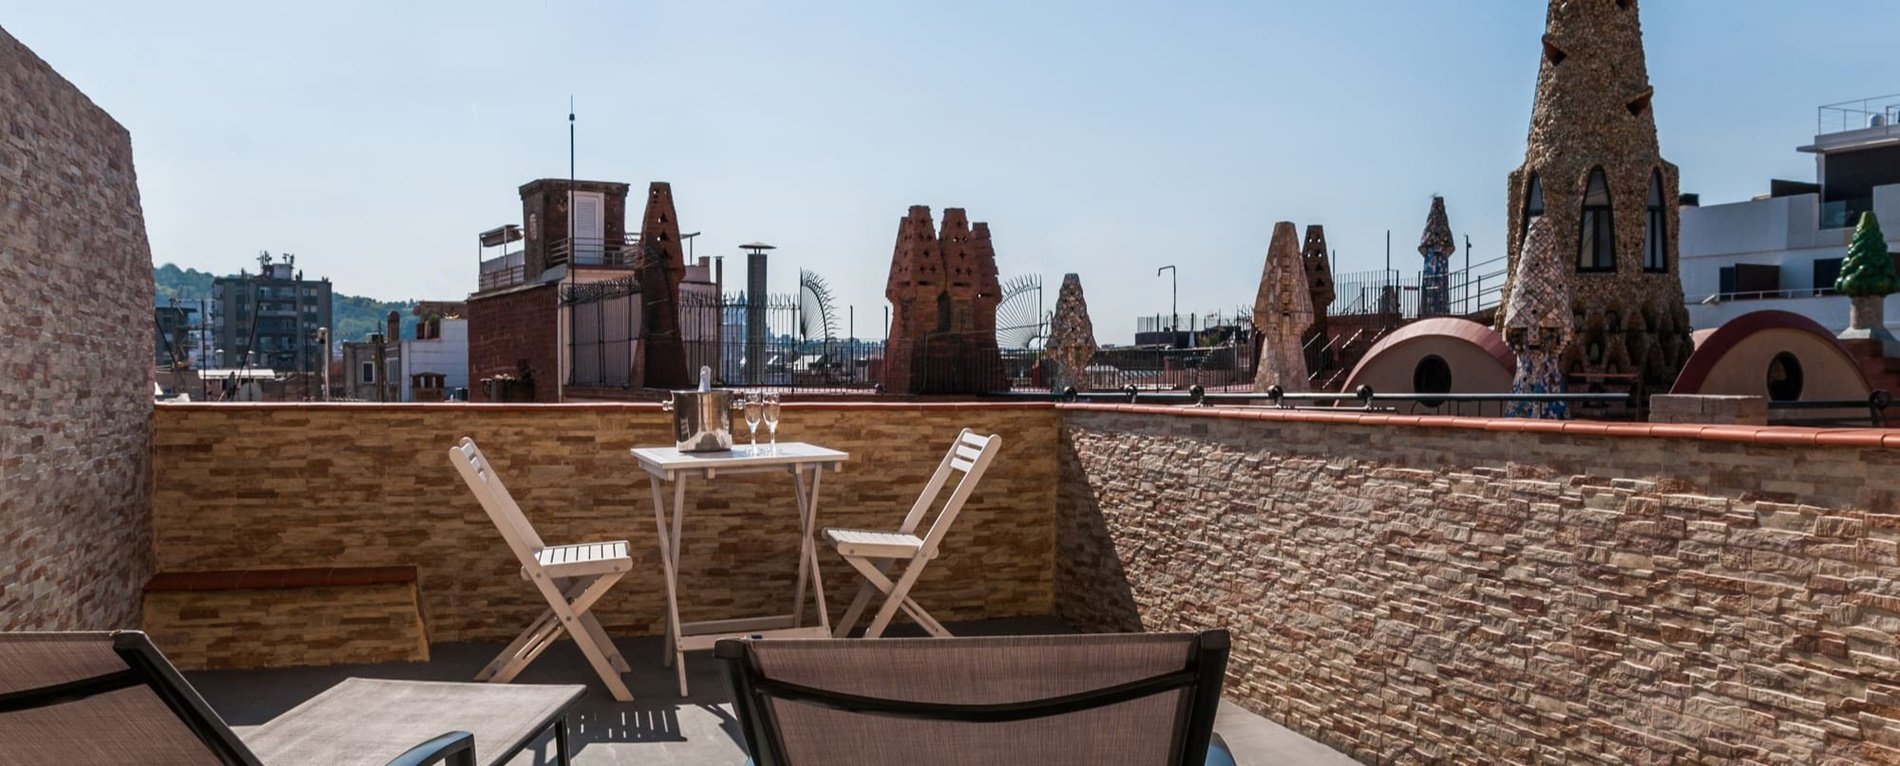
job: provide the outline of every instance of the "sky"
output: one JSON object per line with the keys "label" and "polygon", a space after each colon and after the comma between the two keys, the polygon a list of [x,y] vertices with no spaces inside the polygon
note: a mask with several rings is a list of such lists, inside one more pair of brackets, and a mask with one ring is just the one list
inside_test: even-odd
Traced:
{"label": "sky", "polygon": [[[575,100],[577,175],[634,184],[671,181],[683,231],[700,231],[695,254],[736,256],[745,241],[773,243],[771,290],[792,292],[801,267],[823,275],[839,304],[856,306],[856,335],[882,336],[883,288],[899,220],[911,204],[961,208],[990,225],[1002,276],[1041,275],[1050,309],[1063,273],[1079,273],[1101,342],[1130,343],[1137,316],[1170,312],[1170,279],[1156,268],[1177,265],[1179,312],[1229,312],[1251,304],[1275,221],[1325,225],[1338,273],[1383,269],[1389,230],[1393,268],[1411,272],[1432,194],[1445,195],[1453,231],[1478,263],[1503,255],[1506,174],[1522,162],[1547,3],[1534,0],[1176,2],[663,2],[197,2],[0,0],[0,23],[130,129],[154,262],[225,273],[254,267],[258,250],[295,253],[307,276],[328,276],[339,292],[388,299],[459,299],[475,288],[478,232],[522,218],[517,186],[535,178],[568,176],[568,99]],[[1887,0],[1647,0],[1641,4],[1662,152],[1682,168],[1682,189],[1713,205],[1766,193],[1771,177],[1813,181],[1813,157],[1793,151],[1814,136],[1818,105],[1900,91],[1887,31],[1900,27],[1900,4]],[[727,285],[742,283],[743,258],[728,261]]]}

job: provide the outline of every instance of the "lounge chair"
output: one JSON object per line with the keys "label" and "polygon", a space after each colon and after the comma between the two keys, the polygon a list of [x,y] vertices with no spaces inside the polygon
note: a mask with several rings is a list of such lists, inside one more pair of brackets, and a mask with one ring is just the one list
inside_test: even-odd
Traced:
{"label": "lounge chair", "polygon": [[715,645],[715,655],[726,668],[736,712],[753,763],[759,766],[805,766],[819,764],[997,764],[1125,764],[1131,766],[1197,766],[1233,763],[1212,733],[1229,646],[1227,631],[1197,633],[893,639],[874,641],[806,640],[724,640]]}
{"label": "lounge chair", "polygon": [[565,715],[586,689],[577,685],[509,685],[349,679],[239,737],[203,700],[141,631],[68,633],[0,633],[0,764],[155,764],[382,766],[484,766],[506,762],[550,729],[556,737],[558,764],[569,764]]}

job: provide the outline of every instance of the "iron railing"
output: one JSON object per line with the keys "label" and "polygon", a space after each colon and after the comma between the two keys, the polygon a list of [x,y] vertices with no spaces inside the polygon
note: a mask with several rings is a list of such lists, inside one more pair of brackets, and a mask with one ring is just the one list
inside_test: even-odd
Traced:
{"label": "iron railing", "polygon": [[569,359],[568,384],[573,386],[628,387],[632,383],[635,346],[639,335],[640,291],[637,279],[630,277],[618,280],[565,284],[560,288],[560,298],[569,328]]}
{"label": "iron railing", "polygon": [[[1890,392],[1883,389],[1874,391],[1866,400],[1853,400],[1768,401],[1767,405],[1771,422],[1776,425],[1801,425],[1812,426],[1833,425],[1884,428],[1886,423],[1884,411],[1893,402]],[[1774,417],[1778,413],[1801,413],[1818,411],[1835,413],[1830,415],[1812,415],[1804,417]]]}
{"label": "iron railing", "polygon": [[550,265],[571,263],[576,266],[606,268],[630,268],[635,267],[639,250],[639,234],[629,234],[618,240],[593,237],[571,237],[551,241],[548,246],[548,261]]}
{"label": "iron railing", "polygon": [[481,261],[479,267],[478,293],[516,286],[524,283],[524,251],[517,251]]}

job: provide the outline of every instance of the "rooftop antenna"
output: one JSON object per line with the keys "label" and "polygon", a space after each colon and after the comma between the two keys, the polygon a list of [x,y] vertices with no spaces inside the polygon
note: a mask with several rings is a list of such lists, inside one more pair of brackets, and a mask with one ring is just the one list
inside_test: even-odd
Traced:
{"label": "rooftop antenna", "polygon": [[568,117],[570,132],[570,183],[567,190],[568,228],[568,258],[570,271],[575,264],[576,247],[574,241],[574,188],[576,181],[575,119],[574,102],[574,97],[570,94],[570,110]]}

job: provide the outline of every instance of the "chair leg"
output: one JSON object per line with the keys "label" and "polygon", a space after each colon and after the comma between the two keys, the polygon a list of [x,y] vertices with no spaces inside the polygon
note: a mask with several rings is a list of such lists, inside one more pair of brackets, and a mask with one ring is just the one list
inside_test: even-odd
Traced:
{"label": "chair leg", "polygon": [[571,766],[571,753],[567,718],[564,714],[552,724],[554,730],[556,749],[556,762],[558,766]]}
{"label": "chair leg", "polygon": [[911,598],[906,597],[900,606],[909,616],[934,637],[943,638],[953,635]]}
{"label": "chair leg", "polygon": [[606,632],[593,613],[589,611],[580,615],[579,619],[583,626],[602,648],[610,662],[620,673],[631,672],[631,666],[620,653],[611,637]]}
{"label": "chair leg", "polygon": [[886,600],[876,614],[864,637],[871,638],[880,637],[898,610],[908,598],[908,591],[920,576],[924,565],[929,559],[912,559],[901,578],[894,585],[880,573],[878,579],[884,581],[878,585],[886,594]]}
{"label": "chair leg", "polygon": [[876,590],[868,581],[861,584],[860,588],[838,624],[834,625],[834,638],[846,638],[850,632],[860,618],[864,610],[868,605]]}
{"label": "chair leg", "polygon": [[475,681],[486,681],[493,677],[509,664],[510,660],[518,655],[545,630],[555,618],[551,609],[545,611],[520,634],[475,676]]}

